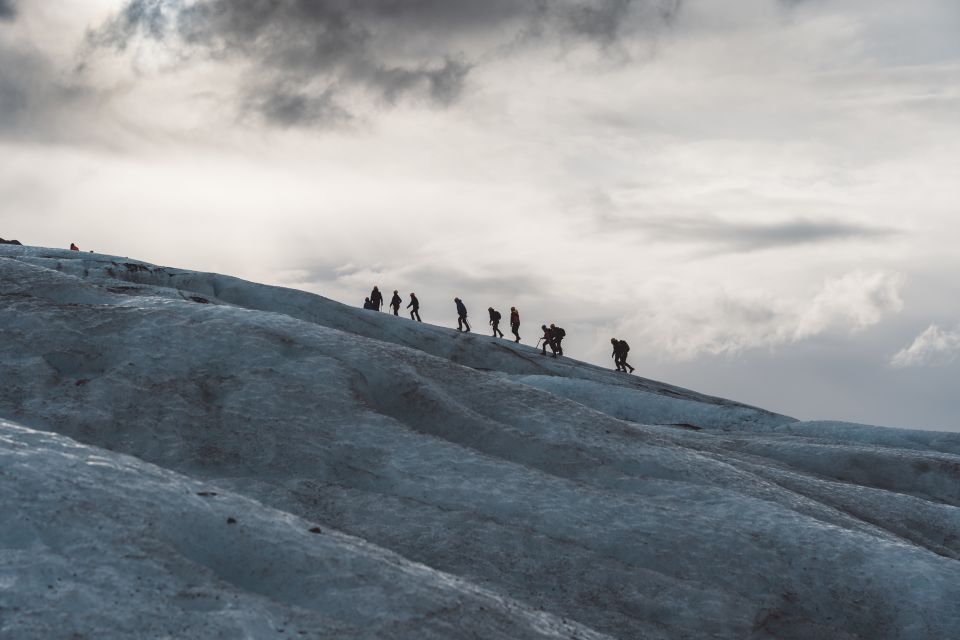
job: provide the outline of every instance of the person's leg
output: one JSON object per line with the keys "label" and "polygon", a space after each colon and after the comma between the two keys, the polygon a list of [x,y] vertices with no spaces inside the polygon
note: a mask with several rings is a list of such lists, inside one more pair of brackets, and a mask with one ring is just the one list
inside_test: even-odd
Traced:
{"label": "person's leg", "polygon": [[468,322],[467,317],[468,316],[463,316],[463,321],[466,328],[466,331],[469,332],[471,331],[471,328]]}
{"label": "person's leg", "polygon": [[417,322],[422,322],[420,315],[418,310],[415,311],[416,315],[416,318]]}
{"label": "person's leg", "polygon": [[511,327],[513,335],[514,335],[516,339],[514,342],[519,343],[521,339],[518,330],[518,325],[512,325]]}

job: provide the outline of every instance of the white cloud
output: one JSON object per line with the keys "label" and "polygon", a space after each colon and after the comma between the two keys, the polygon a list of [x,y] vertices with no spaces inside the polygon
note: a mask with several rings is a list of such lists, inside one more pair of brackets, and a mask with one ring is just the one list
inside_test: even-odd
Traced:
{"label": "white cloud", "polygon": [[897,274],[879,272],[869,273],[857,271],[827,282],[810,304],[803,312],[794,331],[794,338],[798,340],[820,334],[832,327],[846,327],[855,331],[877,324],[885,314],[902,310],[903,304],[899,293],[904,279]]}
{"label": "white cloud", "polygon": [[650,293],[643,307],[654,310],[648,315],[621,323],[614,331],[614,336],[636,336],[637,346],[664,359],[689,361],[703,355],[735,355],[751,349],[770,348],[817,337],[831,332],[854,333],[881,322],[885,316],[899,311],[904,307],[899,293],[904,279],[897,273],[855,271],[826,281],[813,296],[807,299],[780,297],[764,292],[728,291],[708,292],[701,288],[677,285]]}
{"label": "white cloud", "polygon": [[916,338],[910,346],[903,349],[893,356],[890,362],[892,366],[901,368],[944,365],[956,361],[960,356],[960,324],[952,330],[945,330],[936,325],[932,325]]}

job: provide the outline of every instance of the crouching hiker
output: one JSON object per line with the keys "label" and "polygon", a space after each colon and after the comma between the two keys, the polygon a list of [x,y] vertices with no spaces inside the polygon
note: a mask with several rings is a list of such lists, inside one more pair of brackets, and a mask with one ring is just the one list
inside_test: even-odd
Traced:
{"label": "crouching hiker", "polygon": [[628,368],[631,374],[635,369],[625,361],[630,348],[626,341],[612,338],[611,343],[613,346],[613,350],[612,357],[614,358],[617,369],[616,370],[626,372]]}
{"label": "crouching hiker", "polygon": [[418,299],[415,294],[416,293],[410,292],[410,301],[406,308],[412,309],[410,313],[411,320],[415,320],[421,322],[420,314],[418,312],[420,304]]}
{"label": "crouching hiker", "polygon": [[465,325],[467,333],[468,332],[472,331],[467,320],[467,310],[464,304],[460,298],[456,297],[454,299],[458,314],[458,331],[463,331]]}
{"label": "crouching hiker", "polygon": [[542,351],[542,355],[547,355],[546,350],[549,345],[552,351],[552,355],[555,359],[558,354],[558,350],[552,329],[547,327],[546,325],[542,325],[543,335],[541,339],[543,348]]}
{"label": "crouching hiker", "polygon": [[516,337],[515,342],[519,343],[521,339],[518,332],[520,324],[520,319],[518,311],[515,307],[511,307],[510,325],[512,333]]}
{"label": "crouching hiker", "polygon": [[493,327],[493,337],[497,337],[499,333],[499,338],[503,338],[504,336],[503,332],[499,330],[499,323],[501,319],[501,314],[492,307],[489,307],[488,309],[490,320],[489,324]]}
{"label": "crouching hiker", "polygon": [[377,310],[377,309],[374,305],[369,297],[366,297],[363,305],[363,309],[368,310]]}

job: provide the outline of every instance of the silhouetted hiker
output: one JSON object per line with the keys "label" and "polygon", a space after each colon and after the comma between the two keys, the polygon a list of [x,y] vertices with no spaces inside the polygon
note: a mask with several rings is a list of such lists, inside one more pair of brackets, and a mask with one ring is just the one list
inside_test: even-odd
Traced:
{"label": "silhouetted hiker", "polygon": [[398,315],[398,311],[402,303],[402,300],[398,293],[397,289],[393,292],[393,296],[390,303],[390,307],[393,309],[393,313],[396,317]]}
{"label": "silhouetted hiker", "polygon": [[557,358],[557,351],[558,351],[552,329],[548,328],[546,325],[542,325],[543,335],[541,339],[543,346],[542,355],[547,355],[546,352],[547,346],[550,346],[552,353],[552,357]]}
{"label": "silhouetted hiker", "polygon": [[457,308],[458,316],[458,331],[463,331],[465,325],[467,333],[471,331],[471,329],[467,319],[467,310],[462,300],[455,296],[454,300]]}
{"label": "silhouetted hiker", "polygon": [[71,242],[70,246],[70,250],[73,251],[79,251],[79,247],[75,244]]}
{"label": "silhouetted hiker", "polygon": [[363,309],[368,310],[377,310],[376,308],[369,297],[366,297],[363,305]]}
{"label": "silhouetted hiker", "polygon": [[518,311],[515,307],[511,307],[510,324],[512,333],[516,338],[515,342],[519,343],[521,339],[518,332],[520,324],[520,320]]}
{"label": "silhouetted hiker", "polygon": [[377,286],[374,286],[370,298],[372,304],[372,308],[378,311],[382,310],[383,302],[383,297]]}
{"label": "silhouetted hiker", "polygon": [[411,292],[410,295],[410,301],[407,307],[408,309],[412,308],[410,315],[411,320],[416,319],[416,321],[421,322],[421,319],[418,311],[419,309],[419,302],[415,294]]}
{"label": "silhouetted hiker", "polygon": [[493,328],[493,337],[497,337],[498,333],[501,338],[505,336],[499,329],[499,323],[501,319],[501,314],[492,307],[489,307],[488,309],[490,320],[490,324]]}
{"label": "silhouetted hiker", "polygon": [[558,355],[563,356],[562,341],[566,335],[564,329],[557,327],[552,323],[550,326],[551,331]]}
{"label": "silhouetted hiker", "polygon": [[625,371],[629,368],[631,374],[635,369],[625,361],[630,348],[627,342],[612,337],[611,342],[613,346],[613,351],[612,356],[615,360],[618,371]]}

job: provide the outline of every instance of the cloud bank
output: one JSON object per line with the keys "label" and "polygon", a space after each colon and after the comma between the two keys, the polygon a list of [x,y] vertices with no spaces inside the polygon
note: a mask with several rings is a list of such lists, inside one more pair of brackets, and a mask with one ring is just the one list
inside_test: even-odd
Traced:
{"label": "cloud bank", "polygon": [[767,294],[729,291],[708,292],[699,287],[677,284],[652,292],[642,306],[654,310],[647,316],[626,321],[615,329],[615,335],[635,335],[645,350],[667,360],[690,361],[704,355],[735,355],[753,349],[774,348],[834,332],[843,335],[855,333],[877,324],[887,316],[903,309],[900,293],[904,279],[896,273],[855,271],[826,281],[815,295],[805,300],[773,297]]}
{"label": "cloud bank", "polygon": [[12,20],[15,16],[16,8],[14,0],[0,0],[0,20]]}
{"label": "cloud bank", "polygon": [[748,252],[841,241],[878,239],[896,235],[896,231],[888,228],[862,225],[836,220],[820,220],[801,218],[770,223],[756,222],[735,222],[708,215],[696,217],[683,215],[636,218],[613,214],[603,214],[598,217],[598,222],[602,229],[609,232],[638,231],[652,241],[685,244],[705,245],[721,252]]}
{"label": "cloud bank", "polygon": [[471,70],[485,57],[521,41],[546,40],[566,48],[587,42],[602,49],[610,48],[622,37],[642,29],[654,30],[669,23],[680,9],[680,0],[523,1],[511,0],[279,0],[257,2],[229,0],[129,0],[120,13],[88,35],[93,47],[126,50],[142,42],[162,43],[188,58],[198,56],[241,64],[247,74],[238,100],[243,109],[259,113],[266,122],[280,126],[339,125],[351,119],[356,93],[388,106],[408,98],[440,107],[459,100]]}
{"label": "cloud bank", "polygon": [[960,325],[953,329],[945,330],[936,325],[931,325],[913,341],[911,345],[903,349],[894,355],[890,362],[893,367],[900,368],[912,368],[928,366],[943,366],[957,361],[960,357]]}

